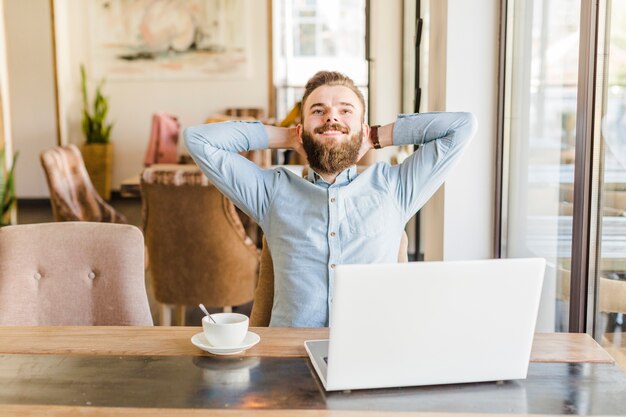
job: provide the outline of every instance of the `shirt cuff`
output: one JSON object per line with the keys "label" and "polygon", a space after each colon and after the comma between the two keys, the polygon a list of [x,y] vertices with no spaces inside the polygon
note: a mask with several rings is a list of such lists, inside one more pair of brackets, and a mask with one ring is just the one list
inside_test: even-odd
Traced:
{"label": "shirt cuff", "polygon": [[406,145],[418,145],[423,143],[423,129],[418,122],[419,114],[400,114],[397,118],[394,124],[392,140],[392,144],[395,146]]}

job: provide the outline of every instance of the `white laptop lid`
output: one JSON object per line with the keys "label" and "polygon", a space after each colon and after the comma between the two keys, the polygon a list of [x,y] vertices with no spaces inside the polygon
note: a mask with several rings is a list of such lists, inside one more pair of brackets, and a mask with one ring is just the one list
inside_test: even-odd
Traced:
{"label": "white laptop lid", "polygon": [[327,390],[375,388],[518,379],[526,377],[544,273],[545,259],[499,259],[494,260],[363,265],[342,265],[337,267],[333,291],[326,378],[321,378]]}

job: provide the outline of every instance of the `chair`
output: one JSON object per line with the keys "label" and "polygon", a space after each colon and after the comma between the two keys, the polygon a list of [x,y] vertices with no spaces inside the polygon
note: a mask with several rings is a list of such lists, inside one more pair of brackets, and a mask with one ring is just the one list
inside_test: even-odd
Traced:
{"label": "chair", "polygon": [[9,226],[0,228],[0,325],[122,325],[149,326],[153,325],[145,287],[143,235],[138,228],[128,225],[86,222],[63,222]]}
{"label": "chair", "polygon": [[[265,327],[269,326],[273,304],[274,290],[274,280],[273,263],[266,239],[263,237],[258,284],[254,294],[254,299],[250,319],[250,326],[259,327]],[[408,237],[405,231],[402,233],[398,258],[398,262],[408,262]]]}
{"label": "chair", "polygon": [[626,281],[606,278],[601,276],[599,284],[599,288],[598,311],[605,313],[613,313],[626,314]]}
{"label": "chair", "polygon": [[255,120],[259,120],[263,118],[264,112],[263,108],[257,108],[251,107],[253,108],[227,108],[225,111],[225,115],[236,118],[241,119],[246,119],[246,118]]}
{"label": "chair", "polygon": [[46,177],[49,189],[53,214],[55,221],[82,221],[120,223],[127,223],[125,216],[118,212],[101,198],[94,187],[86,170],[82,156],[78,148],[74,144],[62,147],[56,147],[41,153],[40,158]]}
{"label": "chair", "polygon": [[[612,279],[601,276],[596,284],[598,285],[597,292],[598,296],[596,301],[599,314],[599,322],[598,327],[603,332],[607,331],[607,326],[609,322],[608,317],[609,314],[626,314],[626,281],[617,279]],[[571,271],[564,268],[557,268],[557,291],[556,295],[559,300],[566,301],[570,301],[571,275]]]}
{"label": "chair", "polygon": [[156,300],[161,304],[161,324],[171,324],[171,305],[177,305],[178,324],[184,325],[184,306],[202,303],[211,307],[229,307],[245,304],[252,300],[257,278],[259,255],[255,244],[245,233],[244,228],[232,202],[210,183],[197,166],[181,165],[180,167],[146,168],[141,175],[144,232],[150,261],[149,269]]}
{"label": "chair", "polygon": [[173,115],[163,112],[158,112],[152,115],[151,132],[144,160],[144,165],[147,166],[158,163],[177,163],[178,159],[178,144],[180,124],[177,118]]}

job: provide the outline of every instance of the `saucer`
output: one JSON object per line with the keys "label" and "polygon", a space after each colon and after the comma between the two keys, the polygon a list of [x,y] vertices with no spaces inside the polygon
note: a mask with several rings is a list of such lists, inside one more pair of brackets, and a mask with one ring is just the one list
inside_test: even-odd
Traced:
{"label": "saucer", "polygon": [[260,340],[260,336],[253,332],[248,331],[242,343],[238,346],[225,348],[213,346],[208,342],[203,332],[195,334],[191,339],[192,344],[203,350],[216,355],[233,355],[244,351],[257,344]]}

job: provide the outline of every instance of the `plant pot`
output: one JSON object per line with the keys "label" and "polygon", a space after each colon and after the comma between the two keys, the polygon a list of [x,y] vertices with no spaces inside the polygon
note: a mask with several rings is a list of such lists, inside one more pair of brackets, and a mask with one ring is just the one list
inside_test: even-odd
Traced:
{"label": "plant pot", "polygon": [[83,144],[81,150],[87,171],[95,188],[100,196],[106,200],[110,200],[111,195],[113,148],[112,143],[94,143],[92,144]]}

